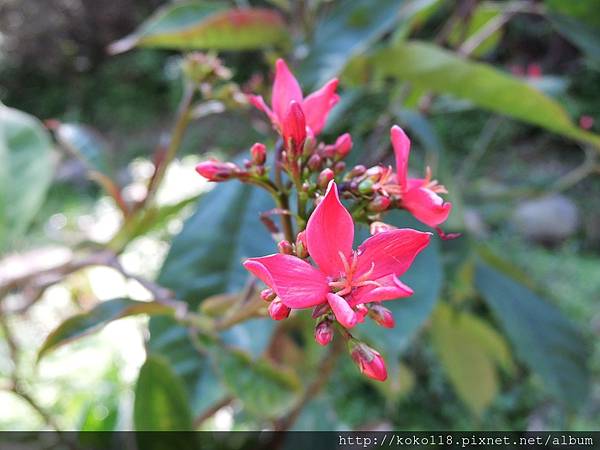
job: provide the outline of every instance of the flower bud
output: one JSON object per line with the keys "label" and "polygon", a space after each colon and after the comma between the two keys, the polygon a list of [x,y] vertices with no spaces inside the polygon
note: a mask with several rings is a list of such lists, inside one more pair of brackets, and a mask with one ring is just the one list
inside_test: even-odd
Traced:
{"label": "flower bud", "polygon": [[363,194],[368,194],[372,193],[373,189],[374,182],[370,179],[366,179],[362,181],[361,181],[358,187],[359,192]]}
{"label": "flower bud", "polygon": [[252,163],[258,166],[262,166],[266,160],[266,148],[264,144],[259,143],[255,143],[250,150],[251,155]]}
{"label": "flower bud", "polygon": [[382,212],[388,209],[391,204],[391,200],[387,197],[378,195],[368,204],[368,210],[372,212]]}
{"label": "flower bud", "polygon": [[283,304],[277,296],[269,305],[268,310],[269,314],[273,320],[282,320],[288,317],[290,313],[290,308]]}
{"label": "flower bud", "polygon": [[588,115],[582,115],[579,120],[579,127],[585,130],[589,130],[593,127],[594,123],[594,118]]}
{"label": "flower bud", "polygon": [[208,160],[198,164],[195,169],[200,175],[211,181],[216,182],[225,181],[235,177],[241,173],[239,167],[233,163],[229,162],[223,162],[216,160]]}
{"label": "flower bud", "polygon": [[365,174],[368,178],[374,182],[375,182],[379,181],[385,169],[382,166],[378,165],[379,166],[374,166],[368,169]]}
{"label": "flower bud", "polygon": [[378,381],[385,381],[387,378],[387,371],[384,360],[379,353],[362,342],[352,339],[349,343],[350,354],[353,360],[363,375]]}
{"label": "flower bud", "polygon": [[385,223],[383,222],[377,221],[370,224],[370,234],[373,235],[383,232],[390,231],[396,229],[396,227]]}
{"label": "flower bud", "polygon": [[322,189],[326,189],[330,181],[334,179],[335,175],[333,171],[331,169],[327,168],[326,167],[319,175],[317,181],[318,186]]}
{"label": "flower bud", "polygon": [[342,161],[340,161],[335,164],[333,169],[336,174],[340,174],[341,173],[345,170],[346,166],[346,163]]}
{"label": "flower bud", "polygon": [[285,143],[288,149],[295,157],[302,153],[303,147],[307,136],[306,129],[306,123],[304,114],[300,105],[293,100],[290,104],[282,124],[282,135]]}
{"label": "flower bud", "polygon": [[272,301],[276,298],[276,294],[269,288],[262,290],[260,294],[261,299],[262,299],[267,302],[271,302]]}
{"label": "flower bud", "polygon": [[355,307],[357,321],[360,323],[364,322],[364,318],[368,315],[369,311],[369,309],[364,304],[360,304]]}
{"label": "flower bud", "polygon": [[321,156],[315,153],[309,159],[307,163],[308,168],[312,171],[316,172],[320,170],[322,165],[322,160]]}
{"label": "flower bud", "polygon": [[366,173],[367,168],[363,165],[356,165],[349,171],[346,177],[350,179],[361,176]]}
{"label": "flower bud", "polygon": [[295,252],[297,257],[302,258],[306,258],[309,256],[308,249],[306,241],[306,236],[304,231],[298,233],[295,244]]}
{"label": "flower bud", "polygon": [[345,133],[337,138],[335,145],[335,157],[338,159],[342,159],[346,157],[351,150],[353,145],[352,139],[350,133]]}
{"label": "flower bud", "polygon": [[323,346],[325,346],[329,344],[333,338],[333,331],[332,322],[326,319],[320,322],[315,328],[315,332],[314,336],[317,343]]}
{"label": "flower bud", "polygon": [[278,243],[278,249],[281,254],[291,255],[294,253],[292,244],[288,241],[287,240],[283,240]]}
{"label": "flower bud", "polygon": [[386,328],[392,328],[396,325],[391,311],[377,303],[376,303],[371,306],[369,313],[369,316],[379,325]]}

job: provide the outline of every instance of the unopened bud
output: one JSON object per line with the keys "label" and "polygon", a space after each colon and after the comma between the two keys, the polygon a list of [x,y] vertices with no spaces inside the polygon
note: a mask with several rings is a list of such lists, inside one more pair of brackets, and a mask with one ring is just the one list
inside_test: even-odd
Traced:
{"label": "unopened bud", "polygon": [[322,165],[322,160],[321,156],[315,153],[309,159],[307,163],[308,168],[312,171],[316,172],[320,170]]}
{"label": "unopened bud", "polygon": [[370,179],[366,179],[362,181],[361,181],[358,187],[359,192],[363,194],[368,194],[372,193],[373,189],[374,182]]}
{"label": "unopened bud", "polygon": [[297,257],[302,258],[306,258],[309,256],[308,251],[308,249],[306,241],[306,236],[304,231],[298,233],[295,244],[295,252]]}
{"label": "unopened bud", "polygon": [[387,378],[387,370],[385,364],[385,362],[379,353],[362,342],[353,339],[349,341],[349,349],[352,358],[362,374],[377,381],[385,381]]}
{"label": "unopened bud", "polygon": [[370,168],[365,173],[368,178],[374,182],[375,182],[379,181],[382,175],[383,175],[384,169],[382,166],[374,166]]}
{"label": "unopened bud", "polygon": [[332,322],[326,319],[322,321],[315,327],[315,331],[314,336],[317,343],[323,346],[325,346],[329,344],[333,338],[333,331]]}
{"label": "unopened bud", "polygon": [[278,249],[281,254],[291,255],[294,253],[292,244],[288,241],[287,240],[283,240],[278,243]]}
{"label": "unopened bud", "polygon": [[306,131],[306,123],[304,114],[300,105],[293,100],[290,104],[282,124],[282,135],[287,148],[296,156],[302,154],[304,144],[307,136]]}
{"label": "unopened bud", "polygon": [[338,161],[334,166],[334,168],[333,169],[336,174],[340,174],[341,173],[345,170],[346,166],[346,163],[342,161]]}
{"label": "unopened bud", "polygon": [[270,317],[274,320],[282,320],[288,317],[290,313],[290,308],[283,304],[281,300],[277,296],[269,305],[268,310]]}
{"label": "unopened bud", "polygon": [[216,160],[208,160],[198,164],[195,169],[200,175],[211,181],[216,182],[225,181],[235,177],[241,173],[240,168],[233,163],[229,162],[223,162]]}
{"label": "unopened bud", "polygon": [[258,166],[262,166],[266,160],[266,148],[264,144],[259,143],[255,143],[250,150],[251,155],[252,163]]}
{"label": "unopened bud", "polygon": [[390,231],[396,229],[396,227],[385,223],[383,222],[377,221],[370,224],[370,234],[373,235],[383,232]]}
{"label": "unopened bud", "polygon": [[327,168],[326,167],[319,175],[317,181],[318,186],[322,189],[326,189],[330,181],[334,179],[335,175],[333,171],[331,169]]}
{"label": "unopened bud", "polygon": [[357,320],[360,323],[364,322],[364,318],[368,315],[369,311],[369,310],[364,304],[360,304],[355,307],[355,309]]}
{"label": "unopened bud", "polygon": [[379,325],[386,328],[392,328],[396,325],[391,311],[384,307],[376,303],[371,306],[369,313],[369,316]]}
{"label": "unopened bud", "polygon": [[349,179],[361,176],[366,173],[367,168],[363,165],[356,165],[349,171],[346,177],[347,178]]}
{"label": "unopened bud", "polygon": [[351,150],[353,145],[352,139],[350,133],[345,133],[337,138],[335,145],[335,157],[338,159],[342,159],[346,157]]}
{"label": "unopened bud", "polygon": [[387,197],[378,195],[368,204],[368,210],[372,212],[382,212],[388,209],[391,204],[391,200]]}
{"label": "unopened bud", "polygon": [[267,302],[271,302],[272,301],[276,298],[276,294],[269,288],[262,290],[260,294],[261,299],[262,299]]}

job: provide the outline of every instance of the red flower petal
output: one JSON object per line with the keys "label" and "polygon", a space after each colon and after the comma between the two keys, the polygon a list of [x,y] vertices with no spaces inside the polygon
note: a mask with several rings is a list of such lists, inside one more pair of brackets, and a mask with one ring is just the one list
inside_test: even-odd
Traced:
{"label": "red flower petal", "polygon": [[326,297],[329,304],[338,322],[343,326],[348,329],[353,327],[358,323],[358,318],[355,312],[344,298],[338,295],[332,293],[328,293]]}
{"label": "red flower petal", "polygon": [[307,308],[325,302],[325,297],[329,289],[325,276],[313,266],[301,259],[291,255],[275,254],[258,258],[250,258],[243,263],[244,267],[273,289],[285,305],[291,308]]}
{"label": "red flower petal", "polygon": [[450,202],[445,202],[441,197],[431,190],[424,187],[410,189],[402,194],[402,204],[407,210],[411,212],[416,219],[431,227],[435,227],[444,222],[448,217],[451,211],[452,206]]}
{"label": "red flower petal", "polygon": [[309,219],[306,228],[306,236],[309,253],[322,272],[332,276],[337,276],[344,271],[344,266],[340,256],[340,252],[350,261],[354,236],[354,225],[351,215],[340,202],[335,182],[331,181],[328,186],[326,194]]}
{"label": "red flower petal", "polygon": [[258,109],[264,112],[269,118],[273,124],[278,127],[280,126],[279,122],[277,118],[273,112],[267,105],[264,100],[262,96],[258,95],[246,95],[249,102]]}
{"label": "red flower petal", "polygon": [[396,163],[397,177],[398,183],[404,191],[407,187],[407,181],[408,163],[410,151],[410,140],[400,126],[394,125],[391,130],[391,140],[395,155]]}
{"label": "red flower petal", "polygon": [[314,92],[304,99],[302,106],[306,117],[307,126],[312,130],[315,135],[318,135],[322,130],[324,128],[327,117],[331,109],[336,105],[339,100],[339,96],[335,93],[338,83],[338,79],[333,79],[328,82],[320,89]]}
{"label": "red flower petal", "polygon": [[355,277],[358,277],[374,268],[368,279],[377,280],[386,276],[391,275],[401,276],[409,268],[417,254],[427,246],[430,240],[431,233],[426,233],[410,229],[397,229],[379,233],[369,238],[362,243],[358,250],[359,254],[358,260],[358,264]]}
{"label": "red flower petal", "polygon": [[289,106],[292,101],[302,104],[303,97],[302,92],[297,80],[291,72],[283,59],[278,59],[276,65],[276,73],[272,93],[272,98],[271,102],[273,111],[280,123],[282,122]]}
{"label": "red flower petal", "polygon": [[380,287],[369,285],[358,288],[353,294],[350,302],[352,306],[364,303],[378,302],[408,297],[413,294],[413,290],[408,286],[403,283],[394,275],[389,275],[380,279],[376,280],[381,286]]}

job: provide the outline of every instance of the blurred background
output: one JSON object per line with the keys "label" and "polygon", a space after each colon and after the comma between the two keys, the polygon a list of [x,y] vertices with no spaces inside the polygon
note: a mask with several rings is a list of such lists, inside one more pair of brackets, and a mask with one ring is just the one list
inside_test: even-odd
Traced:
{"label": "blurred background", "polygon": [[[323,135],[327,143],[349,130],[355,142],[351,163],[392,162],[388,134],[391,124],[400,123],[412,138],[415,175],[430,165],[456,207],[444,231],[464,233],[459,240],[440,242],[419,258],[405,281],[415,289],[415,298],[396,302],[396,330],[366,329],[364,337],[390,361],[390,379],[383,385],[362,378],[345,354],[338,360],[330,382],[303,406],[291,429],[555,429],[594,430],[600,422],[600,133],[600,5],[599,1],[353,0],[306,0],[169,2],[162,0],[4,0],[0,6],[0,99],[3,104],[0,158],[0,430],[60,429],[71,430],[156,429],[259,429],[284,418],[312,378],[325,351],[312,342],[310,319],[299,313],[282,329],[263,317],[231,330],[225,337],[245,351],[215,370],[208,355],[196,351],[185,327],[143,308],[137,315],[130,304],[103,303],[121,299],[149,302],[157,293],[142,280],[156,280],[194,308],[209,296],[241,292],[247,278],[239,266],[240,258],[273,252],[274,248],[256,215],[270,205],[252,191],[229,185],[214,189],[193,171],[195,163],[210,156],[232,158],[258,140],[273,145],[275,137],[263,117],[244,103],[242,92],[260,92],[268,96],[275,57],[287,58],[307,92],[334,76],[340,77],[341,98]],[[177,153],[153,199],[151,215],[138,222],[126,216],[143,202],[158,159],[169,144],[190,73],[181,70],[203,59],[190,50],[213,51],[232,75],[201,75],[198,102]],[[211,20],[234,8],[268,9],[272,15]],[[415,225],[402,213],[389,218],[394,223]],[[172,400],[169,406],[150,404],[162,394]],[[116,252],[116,261],[103,258],[102,248]]]}

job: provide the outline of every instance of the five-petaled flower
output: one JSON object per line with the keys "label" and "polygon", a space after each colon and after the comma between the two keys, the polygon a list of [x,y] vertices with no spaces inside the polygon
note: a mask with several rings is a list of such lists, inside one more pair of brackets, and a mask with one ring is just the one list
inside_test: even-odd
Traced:
{"label": "five-petaled flower", "polygon": [[292,309],[329,306],[338,322],[345,328],[351,328],[363,319],[366,313],[364,304],[410,296],[414,292],[397,278],[407,271],[417,254],[427,246],[430,240],[430,234],[410,229],[393,229],[379,233],[366,239],[357,250],[353,251],[354,225],[352,217],[340,201],[335,181],[331,181],[323,198],[308,220],[305,236],[308,253],[317,267],[294,255],[276,254],[245,260],[244,266],[273,290],[282,303]]}
{"label": "five-petaled flower", "polygon": [[447,192],[444,186],[431,179],[431,170],[427,168],[425,178],[408,178],[408,163],[410,151],[410,140],[401,128],[396,125],[391,128],[391,140],[395,155],[396,163],[396,179],[383,188],[388,192],[400,195],[402,207],[409,211],[418,220],[431,227],[435,228],[447,219],[452,207],[451,203],[445,202],[438,194]]}
{"label": "five-petaled flower", "polygon": [[256,107],[266,113],[275,128],[281,133],[291,126],[286,126],[286,122],[297,118],[299,114],[289,114],[290,105],[294,102],[300,106],[303,114],[307,131],[314,136],[319,134],[324,127],[328,114],[339,100],[336,90],[338,82],[335,78],[327,82],[323,87],[304,98],[301,88],[297,80],[291,72],[283,59],[278,59],[276,63],[276,73],[272,90],[271,109],[267,105],[262,96],[256,95],[248,96],[249,101]]}

